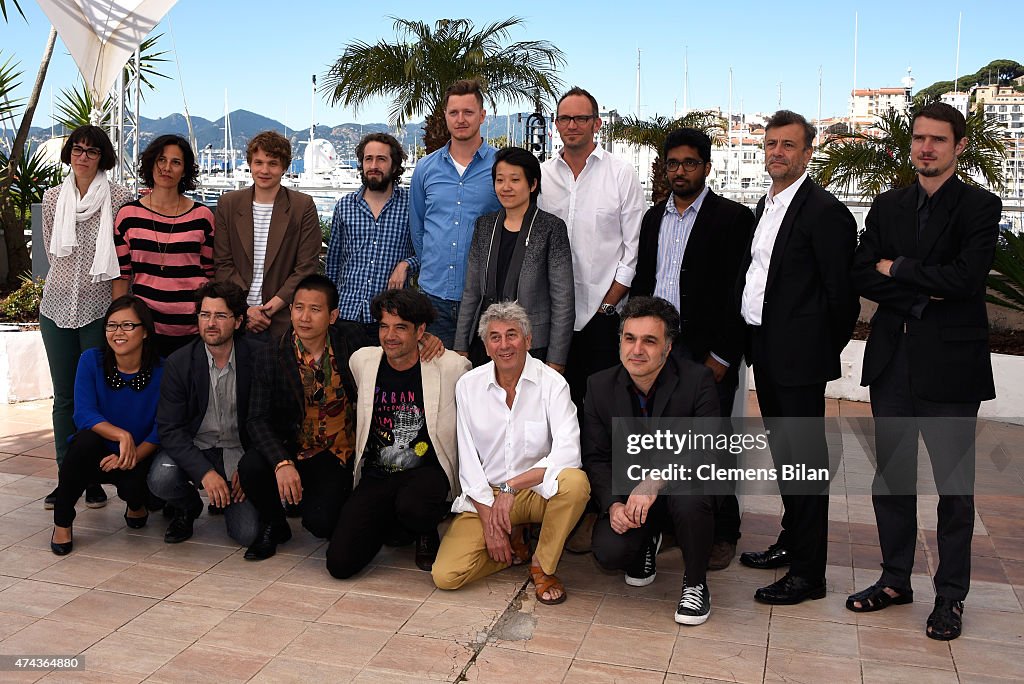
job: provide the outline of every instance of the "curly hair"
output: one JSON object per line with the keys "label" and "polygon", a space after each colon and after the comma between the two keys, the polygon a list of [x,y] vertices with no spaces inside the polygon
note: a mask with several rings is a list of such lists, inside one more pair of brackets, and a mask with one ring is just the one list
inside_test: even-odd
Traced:
{"label": "curly hair", "polygon": [[370,133],[363,137],[356,147],[356,156],[360,169],[362,168],[363,158],[367,144],[371,142],[377,142],[388,146],[390,150],[390,156],[392,161],[391,174],[392,182],[397,184],[404,170],[403,163],[407,158],[407,154],[398,141],[394,136],[384,133]]}
{"label": "curly hair", "polygon": [[257,151],[261,151],[270,156],[280,160],[283,167],[287,168],[290,164],[292,159],[292,148],[289,140],[279,133],[268,130],[257,134],[249,141],[246,152],[247,162],[251,164],[254,155]]}
{"label": "curly hair", "polygon": [[196,188],[199,174],[199,170],[194,153],[188,141],[180,135],[172,134],[166,134],[158,137],[149,144],[140,156],[138,172],[142,179],[145,186],[152,189],[155,183],[153,172],[158,159],[166,147],[172,145],[177,146],[181,151],[183,159],[184,171],[182,177],[178,183],[178,192],[182,194]]}

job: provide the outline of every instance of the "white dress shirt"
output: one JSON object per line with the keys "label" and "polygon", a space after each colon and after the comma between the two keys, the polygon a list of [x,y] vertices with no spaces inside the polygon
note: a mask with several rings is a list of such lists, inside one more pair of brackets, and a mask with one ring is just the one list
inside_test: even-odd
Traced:
{"label": "white dress shirt", "polygon": [[538,199],[538,207],[555,215],[566,223],[572,254],[575,291],[575,331],[581,330],[596,313],[613,280],[627,287],[631,286],[636,267],[640,226],[645,207],[644,197],[638,177],[632,165],[613,156],[598,145],[590,155],[578,179],[559,153],[542,165],[542,191]]}
{"label": "white dress shirt", "polygon": [[770,189],[766,197],[763,211],[754,233],[751,249],[751,262],[746,273],[741,306],[741,314],[748,325],[758,326],[762,324],[762,314],[768,274],[774,246],[782,223],[789,207],[796,193],[808,176],[806,171],[795,182],[774,197]]}
{"label": "white dress shirt", "polygon": [[564,468],[581,468],[580,436],[575,406],[571,400],[568,386],[562,375],[529,355],[525,367],[517,384],[512,409],[506,405],[506,391],[497,384],[493,361],[462,375],[456,386],[459,477],[463,493],[452,504],[453,513],[476,512],[473,501],[492,506],[494,499],[492,487],[534,468],[546,468],[543,481],[531,489],[547,500],[558,492],[557,476]]}

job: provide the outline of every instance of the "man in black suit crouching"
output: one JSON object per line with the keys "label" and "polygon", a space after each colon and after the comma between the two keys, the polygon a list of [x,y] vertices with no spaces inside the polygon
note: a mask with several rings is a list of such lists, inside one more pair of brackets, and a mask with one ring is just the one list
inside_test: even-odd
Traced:
{"label": "man in black suit crouching", "polygon": [[995,398],[989,346],[985,283],[996,249],[1001,202],[993,193],[964,184],[956,175],[957,158],[967,145],[965,116],[948,104],[934,103],[919,110],[912,119],[911,159],[918,175],[916,184],[881,194],[872,205],[853,269],[854,284],[863,296],[879,303],[864,356],[862,384],[870,386],[872,413],[879,420],[875,426],[877,465],[876,486],[873,498],[882,556],[882,576],[874,585],[849,597],[846,608],[861,613],[912,602],[911,576],[917,535],[915,490],[919,431],[925,439],[939,493],[937,534],[939,562],[934,578],[936,603],[927,621],[926,635],[937,640],[952,640],[961,634],[963,603],[969,589],[974,512],[973,487],[976,418],[981,401]]}
{"label": "man in black suit crouching", "polygon": [[[759,407],[769,433],[769,441],[775,465],[800,463],[810,468],[828,468],[828,453],[823,422],[811,426],[806,421],[796,429],[777,418],[823,418],[825,383],[840,376],[840,353],[851,338],[860,305],[849,276],[856,243],[856,224],[850,210],[806,175],[816,131],[801,115],[781,109],[767,121],[764,142],[766,168],[773,182],[768,194],[760,200],[755,213],[757,224],[741,270],[741,313],[748,326],[748,360],[753,368]],[[812,495],[783,488],[782,533],[768,551],[741,553],[741,564],[757,568],[774,568],[789,564],[789,571],[781,580],[755,591],[755,600],[772,604],[792,604],[825,597],[828,495],[821,492]]]}

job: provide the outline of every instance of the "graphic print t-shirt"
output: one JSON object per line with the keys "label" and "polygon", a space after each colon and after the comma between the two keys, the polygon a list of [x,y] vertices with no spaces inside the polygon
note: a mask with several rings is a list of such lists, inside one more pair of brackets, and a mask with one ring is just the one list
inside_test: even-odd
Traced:
{"label": "graphic print t-shirt", "polygon": [[381,476],[437,463],[437,458],[427,431],[422,394],[422,379],[420,363],[405,371],[397,371],[388,364],[386,357],[382,357],[378,372],[373,401],[373,413],[367,442],[363,453],[364,473]]}

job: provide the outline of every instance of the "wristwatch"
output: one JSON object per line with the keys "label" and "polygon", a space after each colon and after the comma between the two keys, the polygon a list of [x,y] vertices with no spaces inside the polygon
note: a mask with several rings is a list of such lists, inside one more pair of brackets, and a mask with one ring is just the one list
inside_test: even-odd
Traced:
{"label": "wristwatch", "polygon": [[498,491],[501,493],[516,495],[519,490],[512,487],[507,483],[509,482],[504,482],[498,486]]}
{"label": "wristwatch", "polygon": [[598,312],[604,315],[609,316],[614,315],[618,312],[613,304],[606,303],[602,303],[598,308]]}

